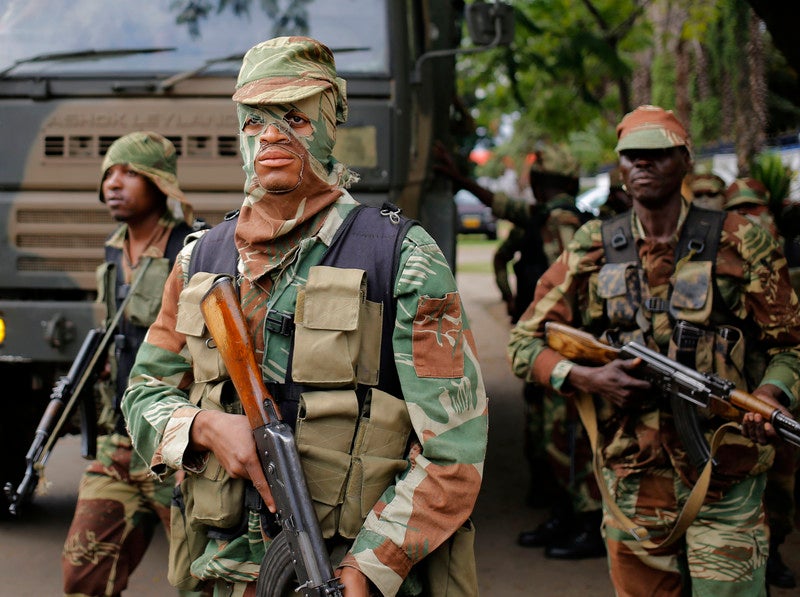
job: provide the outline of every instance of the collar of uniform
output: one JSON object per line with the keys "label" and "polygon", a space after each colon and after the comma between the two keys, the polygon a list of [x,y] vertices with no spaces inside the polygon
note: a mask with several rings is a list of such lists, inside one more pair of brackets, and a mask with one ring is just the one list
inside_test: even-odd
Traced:
{"label": "collar of uniform", "polygon": [[342,189],[342,195],[331,205],[328,216],[326,218],[317,235],[318,239],[327,246],[331,245],[334,236],[340,227],[348,213],[358,205],[356,201],[346,190]]}
{"label": "collar of uniform", "polygon": [[[105,242],[105,246],[122,250],[127,237],[128,225],[123,223],[113,232]],[[181,220],[174,216],[170,210],[166,209],[162,214],[158,221],[157,226],[170,230],[174,228]]]}
{"label": "collar of uniform", "polygon": [[[688,214],[689,206],[689,202],[685,197],[681,197],[681,209],[677,226],[673,236],[676,241]],[[633,221],[633,228],[637,237],[643,239],[647,238],[647,235],[640,220],[637,216],[635,210],[631,210]]]}

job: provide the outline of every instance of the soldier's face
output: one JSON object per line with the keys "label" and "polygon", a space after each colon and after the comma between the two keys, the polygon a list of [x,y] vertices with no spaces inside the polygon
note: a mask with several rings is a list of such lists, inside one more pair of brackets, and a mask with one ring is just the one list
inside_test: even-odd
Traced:
{"label": "soldier's face", "polygon": [[[313,132],[313,127],[308,116],[297,110],[290,108],[278,119],[273,109],[270,113],[255,110],[245,119],[242,130],[243,134],[255,138],[258,144],[254,160],[254,173],[261,187],[269,193],[277,194],[290,192],[300,185],[308,163],[308,152],[298,138],[309,137]],[[280,111],[280,107],[274,107]]]}
{"label": "soldier's face", "polygon": [[101,187],[105,202],[113,218],[121,222],[134,223],[149,216],[155,211],[162,211],[164,206],[165,198],[156,186],[146,177],[138,173],[125,164],[119,164],[109,167],[104,176]]}
{"label": "soldier's face", "polygon": [[646,205],[651,204],[655,205],[679,195],[683,179],[690,170],[691,162],[688,152],[679,146],[665,149],[640,149],[624,150],[620,152],[619,165],[621,174],[628,193],[634,201]]}

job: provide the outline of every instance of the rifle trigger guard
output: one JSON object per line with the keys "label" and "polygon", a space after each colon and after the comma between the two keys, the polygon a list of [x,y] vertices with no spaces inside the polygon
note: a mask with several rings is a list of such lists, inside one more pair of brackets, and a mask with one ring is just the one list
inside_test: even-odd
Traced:
{"label": "rifle trigger guard", "polygon": [[213,338],[210,337],[206,339],[205,344],[208,349],[212,349],[212,350],[217,348],[217,346]]}

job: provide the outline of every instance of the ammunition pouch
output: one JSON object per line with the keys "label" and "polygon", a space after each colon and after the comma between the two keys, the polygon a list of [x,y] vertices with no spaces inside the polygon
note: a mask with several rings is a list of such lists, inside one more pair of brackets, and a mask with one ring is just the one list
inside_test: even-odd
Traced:
{"label": "ammunition pouch", "polygon": [[[244,503],[246,480],[231,478],[213,453],[209,453],[207,464],[201,473],[187,472],[176,493],[171,512],[170,545],[168,576],[170,583],[182,590],[195,590],[201,581],[190,573],[191,563],[202,555],[210,536],[236,535],[247,515]],[[190,394],[190,401],[205,409],[241,414],[242,410],[218,352],[208,345],[209,336],[200,309],[200,302],[218,275],[198,273],[180,295],[176,331],[184,333],[195,376],[195,382]]]}
{"label": "ammunition pouch", "polygon": [[373,386],[378,384],[382,328],[382,304],[366,300],[366,275],[365,270],[337,268],[328,266],[313,266],[310,270],[306,286],[298,291],[295,313],[295,341],[291,365],[293,382],[328,388],[353,388],[358,384]]}
{"label": "ammunition pouch", "polygon": [[296,440],[304,472],[324,538],[330,538],[337,534],[348,539],[354,539],[367,516],[384,491],[408,465],[404,457],[411,431],[411,425],[405,401],[374,388],[369,390],[360,411],[355,390],[310,391],[302,394],[295,433]]}

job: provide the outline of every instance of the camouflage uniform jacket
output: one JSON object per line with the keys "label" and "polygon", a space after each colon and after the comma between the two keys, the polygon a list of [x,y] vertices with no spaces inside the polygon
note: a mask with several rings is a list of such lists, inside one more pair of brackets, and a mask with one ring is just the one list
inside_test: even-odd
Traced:
{"label": "camouflage uniform jacket", "polygon": [[[412,566],[445,541],[470,516],[480,488],[488,434],[488,406],[474,342],[452,274],[438,246],[420,226],[414,226],[403,241],[394,292],[398,304],[392,341],[401,385],[417,440],[407,457],[408,467],[389,487],[370,512],[345,561],[353,563],[375,583],[383,594],[394,595]],[[186,399],[192,383],[192,364],[188,362],[184,336],[174,331],[178,297],[186,282],[187,261],[185,249],[166,285],[162,310],[139,352],[123,407],[135,447],[151,464],[152,470],[161,478],[177,469],[202,470],[205,455],[188,452],[190,425],[199,410]],[[305,283],[310,267],[318,263],[346,214],[356,203],[346,192],[329,210],[318,233],[301,241],[296,250],[288,251],[272,280],[269,295],[255,285],[242,288],[242,303],[266,380],[283,381],[286,375],[290,338],[264,331],[263,316],[267,307],[293,313],[298,288]],[[255,580],[263,551],[259,537],[254,543],[251,524],[251,551],[241,547],[244,542],[230,541],[228,561],[220,557],[217,571],[207,569],[201,573],[240,582]],[[247,558],[252,566],[236,566]]]}
{"label": "camouflage uniform jacket", "polygon": [[498,193],[494,196],[492,208],[493,213],[496,217],[510,221],[516,225],[525,228],[540,223],[544,251],[549,264],[553,264],[582,223],[577,211],[574,198],[565,193],[557,195],[544,205],[533,206],[525,200],[512,198],[502,193]]}
{"label": "camouflage uniform jacket", "polygon": [[[790,286],[786,262],[779,247],[764,229],[735,214],[730,214],[725,220],[716,259],[716,286],[731,318],[743,328],[755,330],[747,342],[747,350],[767,356],[768,362],[760,383],[778,385],[791,399],[790,409],[796,407],[800,386],[800,312],[797,298]],[[605,301],[598,291],[598,275],[605,262],[600,220],[593,220],[579,229],[567,249],[540,280],[532,307],[512,331],[508,351],[514,373],[522,378],[560,391],[573,364],[545,344],[544,327],[547,320],[565,323],[599,335],[609,328]],[[605,402],[596,400],[605,462],[620,478],[649,468],[675,468],[689,481],[696,477],[677,438],[670,414],[652,407],[631,413],[617,412]],[[653,294],[666,296],[675,269],[674,253],[679,231],[670,243],[655,243],[645,238],[632,210],[632,229],[641,263]],[[720,452],[721,467],[731,481],[769,466],[769,450],[753,454],[753,444],[738,437],[741,451]],[[671,331],[671,322],[666,325],[654,325],[648,342],[665,353]],[[679,230],[688,212],[688,202],[684,201]]]}

